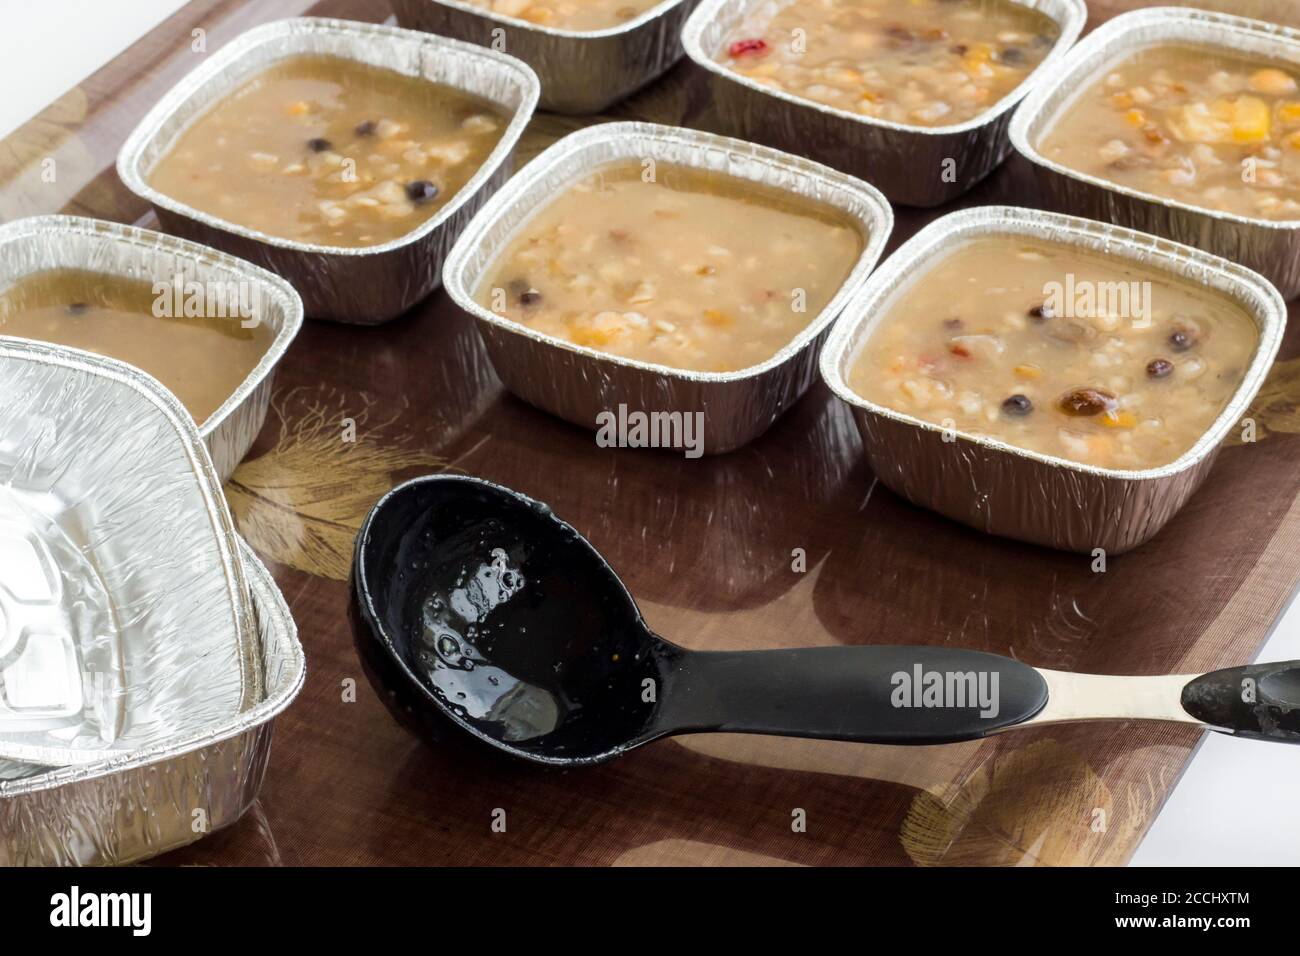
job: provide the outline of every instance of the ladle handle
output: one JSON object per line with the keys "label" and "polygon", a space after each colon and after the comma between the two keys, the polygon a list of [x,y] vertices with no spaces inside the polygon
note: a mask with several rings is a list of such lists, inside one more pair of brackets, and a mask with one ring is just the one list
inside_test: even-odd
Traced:
{"label": "ladle handle", "polygon": [[1008,658],[977,651],[919,646],[837,646],[783,650],[732,652],[687,652],[682,654],[663,691],[658,722],[667,733],[703,731],[740,732],[893,744],[937,744],[980,738],[1033,717],[1047,702],[1047,683],[1034,668]]}

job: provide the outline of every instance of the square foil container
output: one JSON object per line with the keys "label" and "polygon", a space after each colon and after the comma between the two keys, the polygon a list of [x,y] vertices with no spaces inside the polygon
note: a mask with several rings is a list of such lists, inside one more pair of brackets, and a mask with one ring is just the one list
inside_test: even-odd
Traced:
{"label": "square foil container", "polygon": [[[821,374],[832,391],[852,408],[871,468],[883,484],[906,499],[982,531],[1068,551],[1120,553],[1140,545],[1157,533],[1178,511],[1206,477],[1225,436],[1243,416],[1263,382],[1277,352],[1286,323],[1286,307],[1277,290],[1262,277],[1234,263],[1161,238],[1089,220],[1022,208],[987,206],[950,214],[931,223],[896,251],[855,296],[827,342],[821,358]],[[945,441],[942,427],[862,398],[847,383],[849,367],[898,292],[926,278],[925,270],[966,241],[993,236],[1017,236],[1061,243],[1172,275],[1226,293],[1254,318],[1260,335],[1257,350],[1234,395],[1202,437],[1175,461],[1158,468],[1128,471],[1102,468],[1019,448],[996,439],[957,432],[955,440]]]}
{"label": "square foil container", "polygon": [[[443,260],[460,231],[481,205],[511,174],[513,151],[536,106],[540,88],[536,76],[528,66],[510,56],[438,36],[386,26],[317,18],[299,18],[271,22],[248,31],[209,56],[156,104],[126,140],[116,160],[119,177],[131,191],[151,203],[165,230],[251,261],[288,280],[301,296],[307,316],[371,326],[392,319],[437,289]],[[149,173],[193,121],[248,80],[275,63],[296,55],[332,55],[457,88],[495,103],[512,116],[499,143],[480,168],[440,211],[405,235],[385,243],[357,248],[311,244],[274,236],[227,221],[183,203],[149,186]]]}
{"label": "square foil container", "polygon": [[131,366],[90,353],[11,338],[0,342],[0,535],[0,760],[62,767],[128,759],[173,737],[199,733],[239,717],[262,693],[252,609],[232,519],[196,426],[177,400],[153,379]]}
{"label": "square foil container", "polygon": [[1049,81],[1034,88],[1014,114],[1008,134],[1015,150],[1030,162],[1040,203],[1062,212],[1094,218],[1173,239],[1245,265],[1272,281],[1288,300],[1300,294],[1300,220],[1269,220],[1209,209],[1133,189],[1065,166],[1043,156],[1035,146],[1070,102],[1101,77],[1108,66],[1144,48],[1171,43],[1201,44],[1239,55],[1267,57],[1289,62],[1300,72],[1300,31],[1278,25],[1195,9],[1156,8],[1119,15],[1090,34],[1071,51]]}
{"label": "square foil container", "polygon": [[[979,115],[961,123],[942,126],[918,126],[864,116],[766,87],[725,67],[712,58],[735,29],[756,11],[769,8],[774,12],[784,5],[776,0],[703,0],[684,28],[681,41],[689,58],[708,76],[712,95],[726,133],[798,154],[868,180],[894,202],[925,208],[945,203],[968,191],[994,170],[1011,151],[1006,132],[1013,108],[1033,86],[1055,71],[1084,26],[1088,14],[1083,0],[1014,0],[1022,5],[1040,11],[1057,23],[1060,33],[1053,49],[1019,86]],[[944,177],[952,161],[953,176]]]}
{"label": "square foil container", "polygon": [[[290,704],[304,682],[305,662],[293,619],[269,572],[241,540],[240,549],[250,588],[257,633],[258,660],[264,691],[252,707],[205,730],[182,734],[124,758],[76,767],[57,768],[0,763],[0,866],[108,865],[133,863],[193,842],[236,821],[254,803],[268,763],[274,718]],[[202,811],[204,827],[196,828],[196,811]]]}
{"label": "square foil container", "polygon": [[[815,163],[764,147],[697,131],[642,123],[610,123],[589,127],[555,143],[514,177],[470,223],[448,259],[444,274],[445,290],[460,308],[475,318],[493,366],[506,388],[524,400],[563,419],[595,431],[598,413],[624,406],[630,411],[703,413],[704,454],[726,453],[758,437],[811,386],[816,376],[817,353],[830,325],[879,259],[893,224],[892,209],[872,186]],[[690,371],[615,356],[530,329],[477,304],[473,294],[493,261],[528,219],[568,187],[609,162],[646,159],[733,176],[834,207],[849,217],[862,233],[863,251],[837,293],[786,346],[762,364],[731,372]]]}
{"label": "square foil container", "polygon": [[270,348],[238,388],[206,421],[199,423],[199,431],[213,461],[220,482],[224,484],[251,447],[264,424],[278,364],[302,325],[302,303],[294,289],[278,276],[236,258],[186,240],[117,223],[66,216],[47,216],[22,219],[0,226],[0,292],[25,276],[53,269],[80,269],[149,282],[171,282],[179,274],[185,283],[238,284],[248,287],[256,305],[255,317],[275,332]]}
{"label": "square foil container", "polygon": [[524,60],[535,70],[541,82],[540,109],[575,115],[598,113],[664,74],[682,55],[681,30],[699,0],[665,0],[622,25],[595,31],[576,31],[546,27],[452,0],[391,0],[393,9],[401,26],[448,36],[502,51]]}

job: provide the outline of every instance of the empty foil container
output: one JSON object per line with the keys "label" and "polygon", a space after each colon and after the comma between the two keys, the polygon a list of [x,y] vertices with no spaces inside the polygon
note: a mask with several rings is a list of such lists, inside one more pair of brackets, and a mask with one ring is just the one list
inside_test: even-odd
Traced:
{"label": "empty foil container", "polygon": [[[360,324],[378,324],[400,314],[438,288],[444,258],[458,234],[486,198],[510,176],[513,151],[536,106],[539,90],[537,77],[528,66],[510,56],[438,36],[386,26],[316,18],[275,21],[246,32],[210,56],[157,103],[130,135],[118,156],[117,171],[126,187],[152,204],[165,230],[248,259],[287,279],[301,295],[307,316]],[[336,56],[426,79],[477,95],[499,105],[512,116],[499,143],[476,173],[441,210],[406,235],[386,243],[358,248],[316,245],[277,237],[222,220],[178,201],[148,185],[150,171],[192,121],[259,72],[287,57],[312,54]]]}
{"label": "empty foil container", "polygon": [[303,683],[306,665],[291,614],[269,573],[242,541],[242,561],[248,577],[257,632],[257,662],[264,691],[250,708],[205,728],[186,731],[127,757],[75,767],[51,768],[0,764],[0,865],[95,865],[132,863],[187,844],[236,821],[256,799],[269,758],[273,719],[293,700]]}
{"label": "empty foil container", "polygon": [[[518,174],[484,208],[465,231],[447,261],[443,282],[453,301],[476,319],[494,367],[505,387],[529,403],[586,428],[597,429],[599,414],[626,406],[628,411],[702,413],[704,454],[720,454],[742,446],[764,432],[815,380],[818,348],[849,297],[875,266],[894,223],[889,203],[870,185],[815,163],[760,146],[696,131],[641,123],[609,123],[579,131],[554,144]],[[531,215],[576,181],[612,161],[650,158],[657,162],[708,170],[758,183],[831,206],[846,213],[862,233],[863,248],[850,274],[820,314],[777,354],[759,365],[733,372],[688,371],[615,356],[535,331],[477,304],[473,295],[496,256]]]}
{"label": "empty foil container", "polygon": [[974,118],[958,124],[942,126],[909,125],[848,112],[766,87],[727,68],[713,59],[735,29],[757,10],[782,6],[772,0],[703,0],[682,31],[684,51],[707,75],[718,114],[729,134],[802,155],[868,180],[896,203],[926,207],[942,204],[966,192],[992,172],[1011,150],[1006,131],[1014,107],[1037,82],[1054,73],[1085,24],[1087,13],[1083,0],[1015,0],[1023,5],[1042,12],[1056,22],[1061,33],[1049,55],[1017,88]]}
{"label": "empty foil container", "polygon": [[[834,393],[852,407],[870,465],[881,482],[904,498],[982,531],[1071,551],[1121,553],[1147,541],[1170,520],[1205,479],[1224,437],[1245,414],[1273,362],[1286,325],[1286,305],[1268,281],[1241,266],[1167,240],[1092,221],[1028,209],[990,206],[950,214],[930,224],[897,250],[852,299],[827,343],[821,358],[821,374]],[[965,240],[988,236],[1022,236],[1063,243],[1179,276],[1226,293],[1255,318],[1259,333],[1258,347],[1238,389],[1222,412],[1196,444],[1172,463],[1155,469],[1128,471],[1099,468],[1019,448],[996,439],[959,432],[946,441],[942,427],[864,399],[848,386],[848,369],[895,295]]]}
{"label": "empty foil container", "polygon": [[198,427],[223,484],[250,449],[265,420],[277,366],[302,324],[302,303],[293,288],[278,276],[238,259],[194,243],[163,234],[110,222],[63,216],[47,216],[19,220],[0,227],[0,292],[17,280],[32,274],[57,269],[86,270],[149,282],[198,283],[205,289],[236,289],[250,306],[255,320],[268,326],[275,334],[268,351],[231,396]]}
{"label": "empty foil container", "polygon": [[1139,191],[1062,165],[1041,155],[1036,145],[1071,101],[1105,73],[1108,66],[1146,47],[1168,43],[1193,43],[1218,48],[1233,54],[1262,56],[1292,62],[1300,71],[1300,30],[1197,9],[1157,8],[1120,15],[1093,32],[1071,51],[1051,77],[1030,93],[1014,115],[1008,134],[1015,149],[1031,163],[1042,203],[1059,211],[1095,218],[1170,238],[1240,263],[1270,279],[1288,300],[1300,294],[1300,220],[1268,220],[1209,209]]}
{"label": "empty foil container", "polygon": [[260,697],[261,684],[252,611],[231,517],[208,456],[192,420],[170,393],[133,367],[87,353],[14,339],[0,339],[0,532],[0,759],[60,767],[128,757],[175,737],[201,732],[237,717]]}
{"label": "empty foil container", "polygon": [[595,31],[573,31],[542,26],[452,0],[392,0],[392,6],[401,26],[447,35],[508,53],[531,65],[541,80],[541,109],[562,113],[583,114],[600,112],[665,73],[682,55],[681,30],[699,0],[665,0],[631,20],[617,26]]}

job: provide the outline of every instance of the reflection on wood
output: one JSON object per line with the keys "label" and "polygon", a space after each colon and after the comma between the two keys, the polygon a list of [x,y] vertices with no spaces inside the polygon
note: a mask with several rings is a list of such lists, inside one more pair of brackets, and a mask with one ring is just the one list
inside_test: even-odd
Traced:
{"label": "reflection on wood", "polygon": [[374,502],[395,484],[394,475],[408,468],[431,470],[441,464],[441,459],[421,450],[397,425],[401,412],[376,420],[373,400],[362,394],[359,412],[355,396],[346,408],[338,391],[322,388],[316,390],[294,389],[272,403],[272,416],[279,421],[279,436],[270,451],[241,463],[225,488],[240,531],[258,553],[268,559],[314,575],[342,581],[348,578],[354,536]]}
{"label": "reflection on wood", "polygon": [[1261,441],[1273,433],[1300,434],[1300,359],[1277,360],[1271,370],[1263,386],[1253,402],[1241,424],[1229,432],[1227,445],[1242,445],[1246,422],[1253,422],[1255,432],[1254,441]]}
{"label": "reflection on wood", "polygon": [[714,866],[737,867],[794,866],[802,865],[793,862],[723,846],[712,845],[685,840],[664,840],[627,851],[614,861],[614,866]]}
{"label": "reflection on wood", "polygon": [[1004,747],[960,783],[949,784],[916,795],[899,836],[910,858],[919,865],[1045,865],[1120,864],[1128,857],[1133,839],[1146,827],[1134,822],[1141,819],[1117,806],[1108,786],[1081,754],[1049,737],[1019,748]]}

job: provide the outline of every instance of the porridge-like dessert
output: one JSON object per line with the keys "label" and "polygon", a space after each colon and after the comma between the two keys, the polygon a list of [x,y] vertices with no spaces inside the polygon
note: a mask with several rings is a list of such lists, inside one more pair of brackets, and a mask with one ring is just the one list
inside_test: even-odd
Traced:
{"label": "porridge-like dessert", "polygon": [[150,185],[162,193],[223,220],[286,239],[327,246],[357,247],[381,244],[408,234],[442,208],[479,169],[502,137],[509,120],[495,104],[447,86],[338,57],[294,56],[269,67],[213,106],[185,130],[149,174]]}
{"label": "porridge-like dessert", "polygon": [[178,398],[200,425],[238,389],[270,348],[275,332],[254,313],[245,321],[233,307],[227,317],[190,317],[175,314],[177,297],[171,288],[158,292],[146,281],[85,271],[60,269],[28,275],[0,293],[0,334],[73,347],[130,363],[156,378]]}
{"label": "porridge-like dessert", "polygon": [[587,32],[613,28],[633,19],[662,2],[662,0],[462,0],[471,6],[538,25],[572,31]]}
{"label": "porridge-like dessert", "polygon": [[864,237],[848,216],[834,208],[745,180],[661,163],[651,178],[640,163],[618,162],[582,178],[527,221],[495,261],[475,294],[480,304],[521,324],[573,343],[631,359],[688,370],[733,371],[758,365],[775,355],[815,318],[841,287],[864,248]]}
{"label": "porridge-like dessert", "polygon": [[1056,23],[1045,14],[1006,0],[781,0],[762,5],[732,32],[714,59],[739,74],[768,87],[852,113],[910,125],[937,126],[957,124],[977,116],[1014,90],[1049,53],[1060,33]]}
{"label": "porridge-like dessert", "polygon": [[1207,47],[1174,44],[1146,48],[1108,68],[1061,111],[1037,145],[1042,155],[1063,165],[1133,189],[1209,209],[1276,220],[1300,219],[1300,65],[1248,58]]}
{"label": "porridge-like dessert", "polygon": [[1176,460],[1204,434],[1239,387],[1259,342],[1258,330],[1250,314],[1224,294],[1153,269],[1046,241],[996,236],[966,242],[920,274],[891,300],[850,367],[848,386],[872,402],[961,433],[991,437],[1028,450],[1106,468],[1132,470],[1156,468]]}

